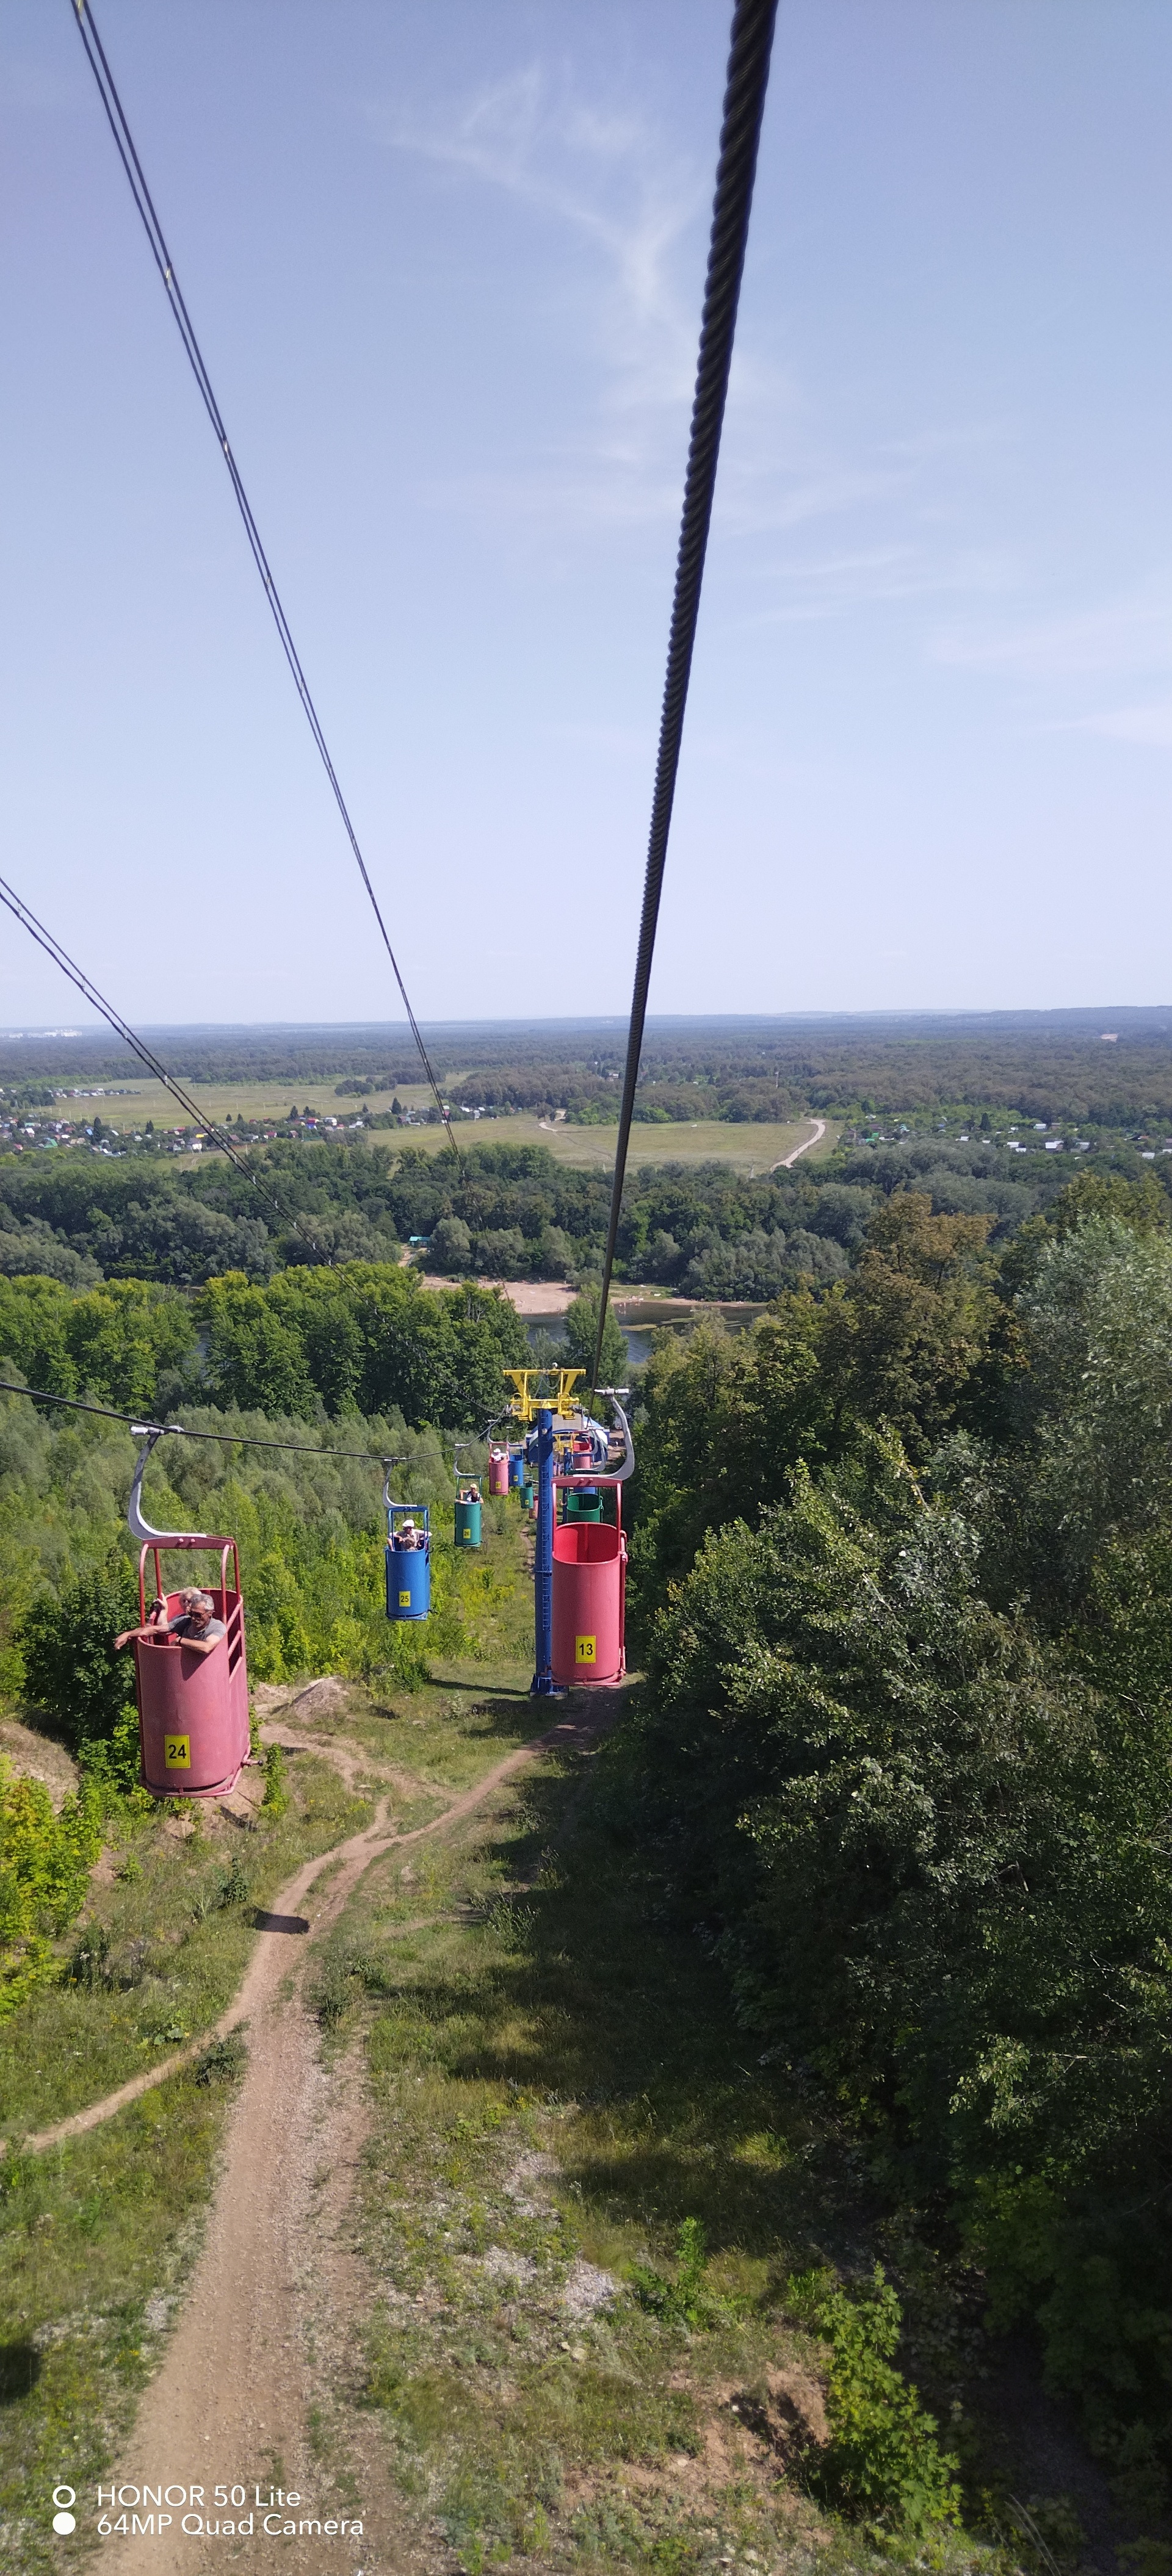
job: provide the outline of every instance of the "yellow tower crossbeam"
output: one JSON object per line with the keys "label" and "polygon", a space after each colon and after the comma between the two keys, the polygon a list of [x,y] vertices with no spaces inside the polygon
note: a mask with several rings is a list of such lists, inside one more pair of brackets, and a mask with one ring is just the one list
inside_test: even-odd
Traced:
{"label": "yellow tower crossbeam", "polygon": [[[506,1368],[503,1373],[515,1389],[509,1403],[509,1412],[523,1424],[530,1424],[539,1409],[549,1409],[562,1418],[582,1411],[582,1398],[576,1398],[573,1391],[578,1380],[586,1378],[583,1368]],[[550,1382],[556,1380],[556,1393]]]}

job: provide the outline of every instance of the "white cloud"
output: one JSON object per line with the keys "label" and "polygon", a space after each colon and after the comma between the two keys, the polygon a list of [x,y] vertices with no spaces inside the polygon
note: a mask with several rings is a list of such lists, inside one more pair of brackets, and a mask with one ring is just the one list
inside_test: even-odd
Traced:
{"label": "white cloud", "polygon": [[753,623],[764,625],[833,617],[853,610],[937,598],[947,594],[967,596],[1002,592],[1014,582],[1015,569],[1008,555],[976,548],[938,551],[913,540],[888,542],[817,556],[805,561],[771,559],[763,576],[777,596]]}
{"label": "white cloud", "polygon": [[[558,332],[572,334],[587,362],[589,390],[571,434],[461,472],[430,477],[418,493],[426,507],[459,513],[555,573],[557,540],[669,527],[679,518],[712,177],[644,115],[581,99],[569,71],[535,59],[467,97],[401,111],[373,110],[376,129],[388,146],[425,159],[451,182],[491,191],[532,213],[535,230],[556,227],[562,238],[553,255]],[[826,433],[824,397],[812,397],[776,352],[776,317],[755,307],[741,316],[714,521],[721,544],[752,545],[743,567],[769,601],[760,622],[833,617],[863,605],[989,594],[1013,585],[1004,556],[957,541],[951,497],[954,470],[979,450],[1002,447],[1010,433],[1001,421],[913,424],[856,455],[839,429]],[[816,561],[801,560],[802,530],[842,530],[837,543],[824,535]],[[537,297],[533,330],[546,329]]]}
{"label": "white cloud", "polygon": [[1172,591],[1166,583],[1153,582],[1095,606],[982,634],[957,630],[937,637],[934,649],[937,660],[969,668],[1014,673],[1027,681],[1047,681],[1172,669]]}
{"label": "white cloud", "polygon": [[1112,710],[1087,718],[1084,729],[1122,741],[1164,749],[1172,749],[1172,699],[1163,702]]}
{"label": "white cloud", "polygon": [[690,397],[695,363],[696,318],[673,280],[673,256],[685,232],[707,208],[710,185],[644,119],[582,103],[543,66],[534,62],[444,113],[407,121],[378,112],[376,120],[387,142],[515,198],[578,234],[599,254],[605,287],[597,313],[600,353],[613,374],[607,397],[618,409],[680,403]]}

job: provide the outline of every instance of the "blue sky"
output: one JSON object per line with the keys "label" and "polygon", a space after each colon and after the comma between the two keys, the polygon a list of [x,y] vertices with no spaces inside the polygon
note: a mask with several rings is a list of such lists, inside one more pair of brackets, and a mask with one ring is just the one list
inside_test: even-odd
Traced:
{"label": "blue sky", "polygon": [[[1009,1006],[1167,1000],[1172,806],[1172,153],[1172,12],[1151,0],[782,0],[652,999],[658,1012]],[[99,0],[99,23],[416,1007],[428,1019],[625,1010],[639,903],[727,28],[721,0]],[[4,171],[2,779],[5,869],[128,1015],[153,1021],[396,1018],[395,998],[65,1],[7,0],[0,27]],[[0,1022],[69,1022],[69,991],[11,924],[0,928]]]}

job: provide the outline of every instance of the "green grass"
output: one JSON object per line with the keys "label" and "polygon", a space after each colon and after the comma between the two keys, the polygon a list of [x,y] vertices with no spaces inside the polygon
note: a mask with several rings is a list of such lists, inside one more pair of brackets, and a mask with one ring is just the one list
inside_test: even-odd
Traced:
{"label": "green grass", "polygon": [[382,1727],[381,1745],[386,1755],[450,1795],[462,1790],[540,1730],[543,1713],[529,1696],[533,1653],[523,1661],[497,1668],[490,1684],[481,1669],[467,1663],[435,1664],[430,1685],[414,1699],[389,1706],[375,1702],[375,1713],[362,1730],[362,1740],[369,1744],[374,1728]]}
{"label": "green grass", "polygon": [[195,1833],[176,1840],[172,1819],[156,1807],[141,1816],[124,1812],[112,1825],[108,1853],[115,1876],[95,1886],[84,1916],[60,1944],[63,1963],[76,1962],[74,1977],[39,1988],[0,2030],[0,2134],[12,2142],[83,2107],[216,2023],[240,1983],[252,1944],[254,1915],[303,1861],[358,1829],[372,1813],[370,1802],[349,1796],[333,1768],[312,1756],[300,1758],[290,1807],[275,1825],[259,1817],[252,1827],[216,1818],[213,1833],[197,1810]]}
{"label": "green grass", "polygon": [[[82,2491],[115,2457],[193,2258],[239,2052],[232,2043],[148,2093],[94,2132],[37,2155],[20,2148],[20,2137],[96,2100],[216,2021],[238,1988],[254,1937],[253,1918],[306,1858],[325,1852],[368,1820],[390,1765],[408,1775],[392,1792],[400,1829],[427,1819],[535,1729],[526,1663],[486,1666],[474,1655],[389,1698],[350,1685],[344,1705],[305,1720],[324,1750],[290,1754],[285,1765],[286,1810],[275,1820],[127,1805],[114,1816],[84,1916],[59,1944],[63,1979],[38,1990],[0,2032],[0,2129],[10,2149],[0,2160],[0,2559],[9,2543],[29,2576],[77,2555],[81,2544],[52,2537],[44,2497],[63,2478]],[[503,1633],[515,1641],[531,1617],[518,1510],[505,1507],[483,1564],[461,1567],[475,1645],[484,1656]],[[370,1798],[351,1795],[326,1756],[330,1739],[370,1759]],[[429,1897],[434,1855],[426,1842],[417,1853],[418,1887]]]}
{"label": "green grass", "polygon": [[[632,1128],[628,1160],[633,1166],[716,1161],[761,1177],[810,1133],[809,1120],[784,1123],[704,1121],[647,1125],[637,1121]],[[489,1144],[542,1144],[561,1163],[576,1168],[612,1170],[617,1128],[566,1125],[544,1128],[534,1115],[519,1115],[480,1122],[461,1121],[460,1133],[466,1129],[475,1142]],[[393,1140],[437,1151],[445,1146],[444,1130],[439,1126],[388,1132]],[[840,1127],[831,1123],[807,1159],[824,1160],[836,1147]]]}
{"label": "green grass", "polygon": [[[378,1863],[310,1962],[309,1983],[329,2049],[365,2030],[376,2126],[368,2156],[363,2226],[372,2274],[385,2286],[366,2336],[366,2403],[381,2416],[403,2496],[444,2533],[468,2572],[529,2557],[545,2568],[649,2566],[681,2575],[730,2565],[803,2567],[824,2550],[853,2566],[877,2563],[870,2545],[839,2540],[805,2497],[801,2469],[818,2350],[785,2310],[790,2272],[841,2256],[860,2215],[848,2154],[792,2083],[760,2065],[731,2020],[726,1982],[690,1931],[670,1923],[659,1858],[625,1833],[620,1761],[607,1751],[587,1760],[548,1758],[461,1832]],[[648,2291],[648,2271],[676,2282],[682,2223],[700,2220],[708,2249],[699,2304]],[[582,2263],[610,2274],[614,2295],[592,2315],[573,2308]],[[974,2563],[971,2548],[944,2544],[948,2563]]]}
{"label": "green grass", "polygon": [[66,2481],[82,2494],[109,2465],[158,2354],[168,2318],[190,2269],[234,2073],[231,2059],[174,2077],[99,2129],[44,2156],[11,2155],[0,2161],[0,2559],[27,2576],[80,2561],[82,2538],[63,2542],[52,2535],[47,2500],[55,2483]]}
{"label": "green grass", "polygon": [[[809,1120],[769,1123],[700,1120],[633,1126],[628,1160],[636,1165],[716,1160],[762,1175],[809,1133]],[[205,1119],[221,1124],[228,1116],[264,1123],[284,1121],[291,1105],[343,1121],[390,1111],[394,1089],[367,1098],[336,1097],[333,1083],[298,1080],[290,1083],[188,1084],[189,1093]],[[477,1121],[457,1117],[455,1130],[481,1144],[541,1143],[560,1161],[577,1168],[612,1168],[616,1133],[615,1127],[543,1126],[535,1114],[518,1115]],[[97,1109],[105,1123],[129,1135],[153,1118],[156,1128],[169,1130],[181,1122],[174,1103],[161,1085],[145,1079],[130,1086],[135,1097],[61,1105],[63,1113],[89,1116]],[[444,1130],[439,1126],[377,1131],[380,1142],[407,1143],[428,1150],[446,1149]],[[403,1105],[425,1110],[432,1100],[426,1085],[399,1085],[396,1092]],[[832,1123],[810,1156],[820,1160],[834,1150],[840,1127]]]}

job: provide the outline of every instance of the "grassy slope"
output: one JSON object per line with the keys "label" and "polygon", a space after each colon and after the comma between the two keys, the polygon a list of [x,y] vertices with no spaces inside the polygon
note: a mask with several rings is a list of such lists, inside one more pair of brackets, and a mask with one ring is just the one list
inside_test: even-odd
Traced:
{"label": "grassy slope", "polygon": [[[726,1982],[693,1936],[665,1919],[658,1863],[621,1829],[621,1791],[596,1795],[612,1764],[607,1751],[583,1763],[550,1756],[459,1835],[376,1865],[311,1965],[310,1989],[333,2045],[365,2034],[375,2115],[365,2190],[364,2237],[376,2294],[357,2382],[382,2418],[400,2486],[425,2525],[439,2523],[464,2570],[526,2558],[544,2569],[649,2565],[677,2575],[729,2565],[806,2566],[817,2549],[854,2567],[877,2553],[828,2529],[803,2496],[800,2453],[821,2408],[812,2347],[784,2313],[789,2272],[823,2259],[858,2263],[860,2210],[851,2157],[787,2077],[760,2064],[731,2019]],[[712,2322],[694,2332],[648,2311],[623,2285],[640,2262],[672,2277],[680,2224],[695,2216],[707,2231]],[[591,2314],[586,2266],[609,2274],[618,2294]],[[346,2449],[345,2400],[333,2395],[333,2440]],[[944,2552],[958,2566],[986,2556],[959,2541]]]}
{"label": "grassy slope", "polygon": [[0,2029],[0,2133],[12,2142],[85,2106],[215,2023],[241,1982],[252,1941],[252,1916],[304,1860],[358,1829],[372,1813],[369,1801],[348,1796],[333,1768],[313,1760],[299,1769],[290,1810],[272,1827],[170,1817],[157,1809],[116,1823],[84,1917],[62,1947],[77,1963],[76,1979],[44,1986]]}
{"label": "grassy slope", "polygon": [[[235,2072],[231,2048],[159,2086],[103,2126],[40,2156],[20,2151],[19,2135],[100,2097],[175,2045],[168,2032],[197,2032],[215,2021],[240,1982],[251,1944],[251,1918],[306,1857],[344,1839],[371,1813],[371,1799],[349,1793],[323,1751],[289,1755],[287,1812],[275,1823],[235,1824],[212,1811],[179,1820],[159,1808],[119,1819],[95,1876],[85,1915],[61,1944],[63,1961],[81,1949],[105,1958],[96,1982],[63,1982],[41,1988],[0,2031],[0,2131],[10,2142],[0,2162],[0,2561],[35,2576],[74,2552],[49,2532],[44,2498],[54,2481],[90,2484],[113,2458],[195,2255]],[[503,1607],[498,1574],[485,1618],[498,1692],[487,1708],[485,1668],[472,1660],[440,1668],[442,1679],[390,1701],[352,1691],[344,1719],[330,1711],[295,1723],[327,1746],[335,1734],[371,1769],[358,1789],[393,1786],[394,1816],[404,1828],[425,1820],[534,1731],[526,1668],[516,1658],[532,1613],[517,1506],[509,1506],[510,1527],[493,1553],[511,1566],[515,1591]],[[235,1857],[248,1873],[247,1895],[216,1903]]]}
{"label": "grassy slope", "polygon": [[[429,2563],[470,2571],[524,2559],[538,2571],[651,2567],[669,2576],[879,2565],[908,2555],[827,2526],[803,2496],[801,2446],[819,2419],[818,2355],[785,2312],[788,2273],[823,2257],[857,2272],[885,2245],[852,2153],[791,2077],[761,2063],[732,2021],[726,1984],[692,1929],[671,1920],[660,1857],[627,1828],[620,1745],[590,1757],[546,1756],[456,1830],[379,1861],[306,1965],[327,2051],[365,2048],[373,2116],[359,2220],[374,2287],[354,2326],[360,2351],[318,2391],[317,2443],[340,2462],[381,2435]],[[44,2490],[62,2475],[80,2488],[110,2463],[194,2257],[234,2069],[224,2059],[164,2084],[105,2126],[42,2157],[6,2157],[0,2177],[0,2514],[22,2521],[18,2563],[32,2576],[74,2554],[45,2533]],[[333,1738],[376,1780],[395,1772],[394,1813],[405,1827],[426,1820],[534,1730],[524,1663],[444,1666],[428,1688],[381,1704],[356,1690],[288,1715],[322,1750],[289,1756],[290,1809],[268,1844],[264,1868],[352,1819],[353,1802],[316,1815]],[[96,1898],[111,1924],[203,1966],[189,1992],[220,1991],[235,1939],[228,1908],[194,1921],[209,1856],[176,1846],[162,1817],[135,1831],[140,1878],[108,1878]],[[36,2095],[38,2116],[75,2098],[55,2012],[78,2014],[92,2069],[109,2040],[110,1995],[74,1988],[26,2007],[27,2062],[60,2090]],[[648,2261],[670,2280],[681,2221],[696,2217],[708,2233],[707,2323],[675,2324],[632,2296],[632,2267]],[[964,2390],[954,2312],[928,2262],[925,2314],[935,2306],[934,2403]],[[1005,2576],[1030,2553],[990,2554],[957,2540],[931,2561]],[[522,1647],[529,1592],[518,1584],[510,1643]]]}

